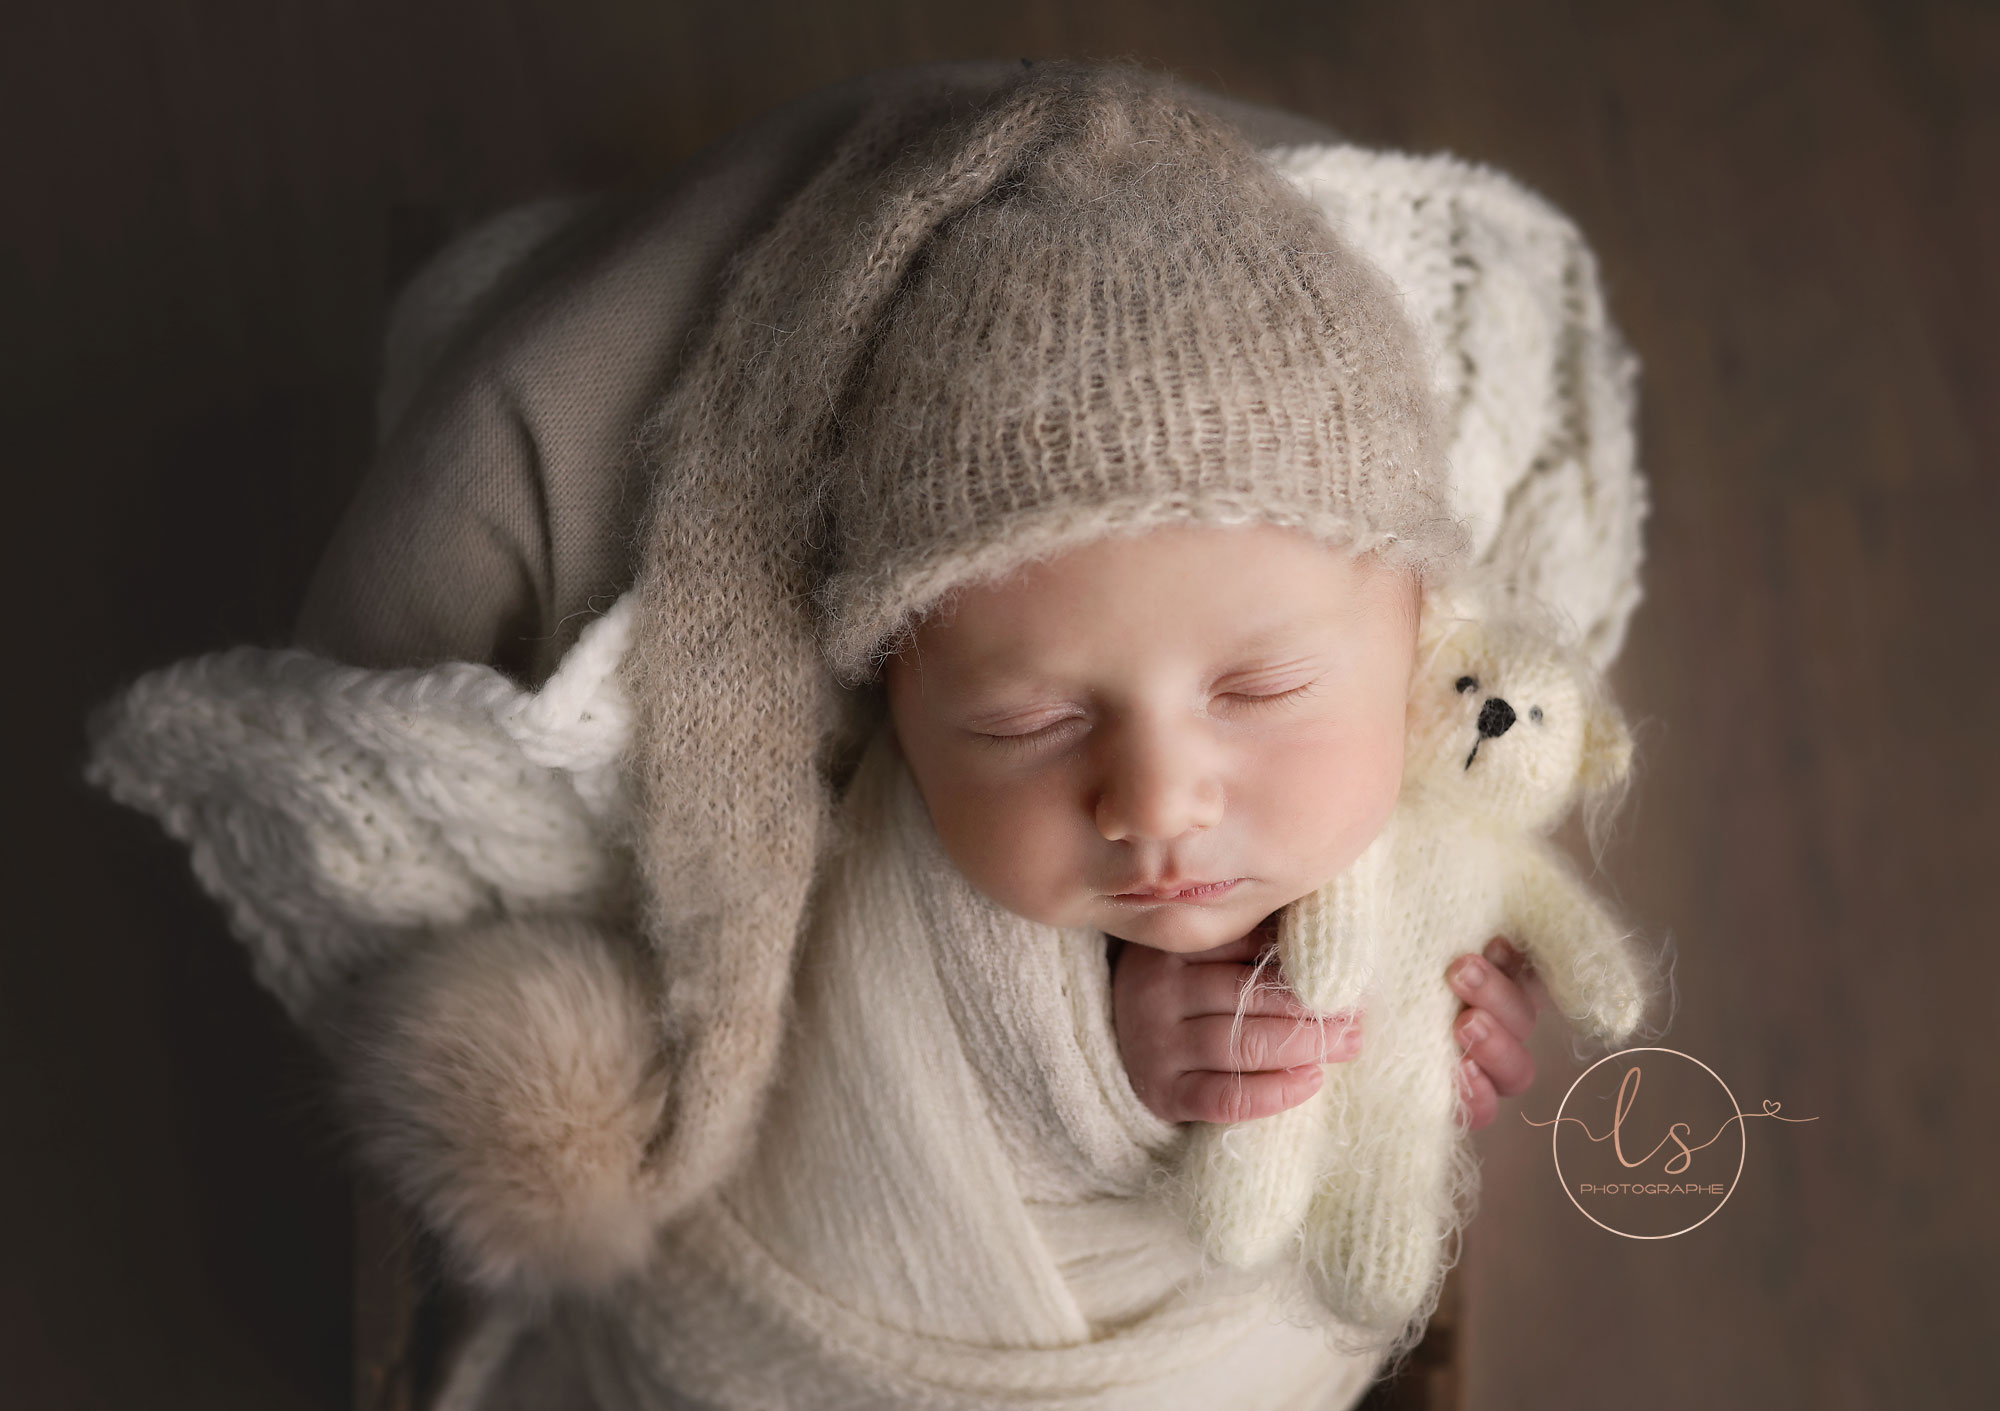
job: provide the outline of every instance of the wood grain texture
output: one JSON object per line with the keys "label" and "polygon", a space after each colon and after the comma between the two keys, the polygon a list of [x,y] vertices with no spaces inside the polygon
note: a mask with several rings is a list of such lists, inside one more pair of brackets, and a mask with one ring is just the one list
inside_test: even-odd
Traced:
{"label": "wood grain texture", "polygon": [[1647,589],[1617,681],[1641,729],[1642,783],[1606,873],[1647,935],[1676,945],[1678,1009],[1665,1041],[1816,1124],[1752,1131],[1745,1182],[1715,1221],[1670,1242],[1619,1241],[1581,1220],[1557,1188],[1540,1129],[1579,1064],[1553,1020],[1537,1033],[1540,1080],[1481,1136],[1487,1191],[1464,1271],[1459,1395],[1467,1408],[1978,1406],[1990,1392],[1983,1347],[1999,1322],[1991,1183],[1996,1068],[1982,1029],[1995,986],[2000,699],[1996,367],[2000,14],[1976,0],[1709,0],[1607,6],[1576,0],[917,5],[909,0],[431,2],[78,1],[10,12],[0,53],[0,132],[12,196],[0,264],[0,378],[19,509],[7,571],[37,677],[19,701],[25,919],[0,949],[0,1093],[9,1116],[4,1193],[16,1217],[0,1267],[0,1402],[33,1407],[331,1407],[353,1404],[351,1195],[308,1057],[259,993],[171,844],[77,783],[83,711],[122,678],[188,652],[283,637],[316,550],[365,460],[379,323],[394,283],[464,221],[527,196],[641,180],[805,88],[884,64],[993,55],[1137,56],[1234,95],[1299,109],[1367,142],[1491,161],[1567,209],[1599,250],[1613,311],[1644,362],[1643,460],[1654,484]]}

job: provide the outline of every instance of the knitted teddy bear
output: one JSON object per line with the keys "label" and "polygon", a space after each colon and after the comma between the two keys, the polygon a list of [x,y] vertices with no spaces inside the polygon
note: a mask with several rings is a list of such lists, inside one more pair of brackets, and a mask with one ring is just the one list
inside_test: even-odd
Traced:
{"label": "knitted teddy bear", "polygon": [[1421,1337],[1449,1265],[1446,1246],[1470,1217],[1479,1178],[1455,1078],[1461,1054],[1451,1029],[1460,1002],[1444,978],[1450,960],[1502,934],[1532,957],[1555,1005],[1580,1029],[1610,1043],[1624,1042],[1641,1022],[1653,980],[1638,950],[1548,836],[1582,795],[1602,806],[1628,779],[1631,736],[1588,663],[1528,609],[1480,621],[1469,598],[1432,596],[1410,708],[1402,795],[1389,824],[1348,871],[1280,913],[1274,958],[1302,1003],[1319,1012],[1364,1008],[1369,1038],[1356,1059],[1326,1067],[1324,1084],[1309,1100],[1270,1118],[1195,1129],[1182,1165],[1195,1234],[1220,1263],[1248,1269],[1295,1249],[1320,1302],[1357,1336],[1401,1356]]}

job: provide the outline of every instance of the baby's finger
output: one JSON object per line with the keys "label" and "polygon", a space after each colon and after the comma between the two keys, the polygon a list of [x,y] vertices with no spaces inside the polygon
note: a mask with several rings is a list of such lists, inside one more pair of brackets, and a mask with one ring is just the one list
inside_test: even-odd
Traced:
{"label": "baby's finger", "polygon": [[1484,955],[1497,968],[1514,979],[1527,995],[1537,1015],[1548,1009],[1553,1003],[1545,983],[1535,967],[1532,959],[1503,937],[1494,937],[1485,948]]}
{"label": "baby's finger", "polygon": [[1516,1096],[1532,1087],[1535,1074],[1533,1058],[1523,1042],[1512,1034],[1495,1026],[1488,1015],[1475,1008],[1464,1011],[1456,1022],[1455,1031],[1464,1056],[1474,1062],[1499,1095]]}
{"label": "baby's finger", "polygon": [[1186,1062],[1195,1070],[1262,1072],[1350,1059],[1359,1053],[1363,1034],[1359,1023],[1342,1020],[1322,1022],[1302,1017],[1247,1017],[1238,1030],[1231,1015],[1215,1014],[1186,1020]]}
{"label": "baby's finger", "polygon": [[1171,1120],[1234,1123],[1274,1115],[1307,1100],[1324,1082],[1323,1068],[1315,1064],[1267,1073],[1245,1073],[1192,1070],[1181,1075],[1174,1088],[1173,1104],[1182,1115]]}
{"label": "baby's finger", "polygon": [[1488,1012],[1496,1023],[1523,1041],[1533,1033],[1536,1014],[1532,1000],[1515,980],[1479,955],[1467,955],[1455,960],[1446,973],[1452,988],[1467,1004]]}
{"label": "baby's finger", "polygon": [[1490,1082],[1474,1061],[1468,1057],[1461,1062],[1458,1069],[1459,1089],[1465,1100],[1467,1119],[1465,1130],[1478,1131],[1492,1124],[1498,1112],[1498,1099]]}

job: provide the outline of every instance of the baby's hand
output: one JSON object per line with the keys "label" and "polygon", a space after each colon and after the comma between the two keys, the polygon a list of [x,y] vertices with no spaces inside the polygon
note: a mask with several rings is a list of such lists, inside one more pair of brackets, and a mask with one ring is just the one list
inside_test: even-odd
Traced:
{"label": "baby's hand", "polygon": [[[1235,1122],[1271,1115],[1306,1100],[1323,1082],[1321,1063],[1351,1059],[1360,1051],[1360,1016],[1332,1015],[1324,1025],[1299,1022],[1311,1014],[1288,991],[1269,989],[1270,971],[1245,1010],[1240,1052],[1231,1052],[1228,1040],[1238,995],[1270,939],[1262,930],[1208,952],[1180,955],[1121,941],[1113,979],[1114,1028],[1134,1091],[1153,1113],[1169,1121]],[[1458,1075],[1470,1114],[1469,1130],[1481,1130],[1496,1119],[1499,1095],[1516,1096],[1532,1085],[1535,1069],[1526,1045],[1539,1013],[1551,1005],[1545,986],[1525,956],[1497,936],[1480,956],[1461,957],[1447,973],[1454,990],[1467,1002],[1454,1027],[1466,1054]]]}
{"label": "baby's hand", "polygon": [[1455,960],[1446,973],[1452,988],[1467,1003],[1455,1022],[1455,1032],[1466,1055],[1459,1066],[1459,1083],[1470,1113],[1469,1130],[1481,1130],[1496,1119],[1499,1095],[1515,1096],[1529,1089],[1536,1072],[1527,1044],[1539,1013],[1552,1004],[1544,983],[1534,971],[1530,961],[1503,938],[1496,937],[1487,944],[1483,957],[1469,954]]}
{"label": "baby's hand", "polygon": [[1325,1081],[1321,1064],[1353,1058],[1360,1048],[1360,1016],[1342,1012],[1319,1023],[1288,989],[1278,987],[1275,960],[1265,971],[1245,1008],[1238,1048],[1230,1042],[1239,995],[1271,939],[1262,929],[1204,953],[1176,954],[1129,942],[1120,943],[1113,978],[1114,1028],[1134,1091],[1149,1109],[1166,1121],[1238,1122],[1275,1114],[1306,1100]]}

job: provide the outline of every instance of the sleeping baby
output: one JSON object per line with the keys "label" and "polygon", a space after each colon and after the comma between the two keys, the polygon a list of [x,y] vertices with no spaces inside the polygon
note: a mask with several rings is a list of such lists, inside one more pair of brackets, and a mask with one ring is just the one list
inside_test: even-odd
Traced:
{"label": "sleeping baby", "polygon": [[[1296,1268],[1216,1268],[1168,1190],[1192,1129],[1295,1110],[1369,1045],[1369,1014],[1308,1010],[1271,960],[1282,918],[1362,858],[1396,811],[1424,614],[1476,551],[1451,473],[1433,351],[1399,288],[1265,152],[1308,127],[1121,64],[934,65],[828,90],[707,154],[643,215],[598,212],[552,243],[534,287],[496,282],[455,363],[417,395],[317,577],[296,651],[241,651],[145,680],[99,723],[94,777],[186,839],[267,982],[323,1047],[362,1154],[412,1208],[488,1312],[447,1395],[498,1411],[538,1355],[606,1408],[1349,1408],[1383,1365],[1332,1336]],[[1526,1042],[1549,994],[1522,955],[1498,937],[1435,977],[1459,995],[1460,1097],[1473,1127],[1534,1078]]]}

